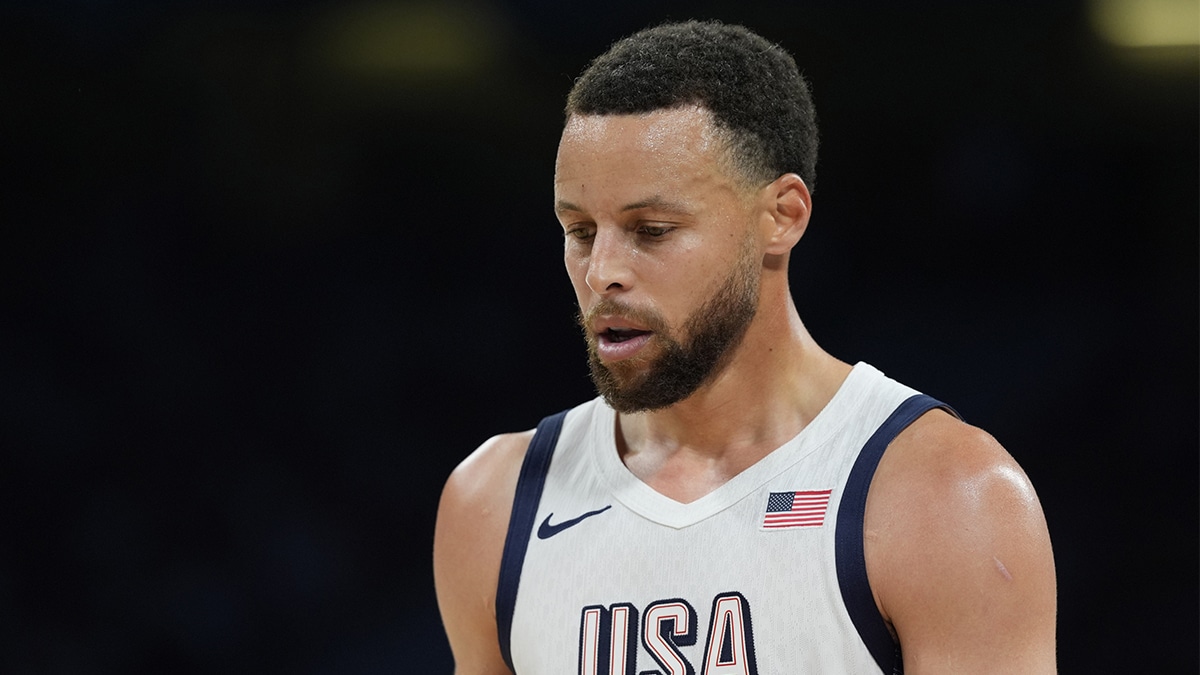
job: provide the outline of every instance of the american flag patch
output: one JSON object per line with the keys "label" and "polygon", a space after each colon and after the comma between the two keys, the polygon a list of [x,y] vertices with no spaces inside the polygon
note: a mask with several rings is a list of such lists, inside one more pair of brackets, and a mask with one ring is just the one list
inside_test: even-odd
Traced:
{"label": "american flag patch", "polygon": [[825,515],[828,507],[832,489],[786,492],[770,492],[762,525],[762,529],[778,529],[804,527],[819,527],[823,525]]}

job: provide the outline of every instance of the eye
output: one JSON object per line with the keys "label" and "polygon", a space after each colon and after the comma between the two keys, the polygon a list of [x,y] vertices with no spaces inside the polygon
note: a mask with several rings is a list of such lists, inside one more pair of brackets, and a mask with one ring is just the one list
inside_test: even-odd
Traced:
{"label": "eye", "polygon": [[593,234],[593,228],[585,224],[569,226],[563,234],[567,237],[582,241],[585,241],[592,238]]}
{"label": "eye", "polygon": [[639,233],[653,239],[661,238],[671,231],[673,228],[664,226],[643,224],[638,229]]}

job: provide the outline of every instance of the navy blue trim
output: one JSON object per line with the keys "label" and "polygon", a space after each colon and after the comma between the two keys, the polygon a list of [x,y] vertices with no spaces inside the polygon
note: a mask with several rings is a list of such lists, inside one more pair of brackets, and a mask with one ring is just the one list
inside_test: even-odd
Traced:
{"label": "navy blue trim", "polygon": [[950,407],[928,396],[919,394],[906,399],[880,426],[863,447],[850,473],[838,510],[835,538],[835,551],[838,580],[844,603],[860,636],[883,673],[898,674],[903,672],[900,646],[893,638],[874,600],[867,576],[863,539],[863,524],[868,491],[877,466],[889,444],[918,417],[937,407],[958,416]]}
{"label": "navy blue trim", "polygon": [[513,503],[500,569],[497,587],[496,606],[497,631],[502,655],[506,664],[515,674],[510,649],[512,620],[519,583],[527,547],[531,536],[546,477],[566,413],[564,411],[545,418],[540,422],[527,450],[520,472]]}

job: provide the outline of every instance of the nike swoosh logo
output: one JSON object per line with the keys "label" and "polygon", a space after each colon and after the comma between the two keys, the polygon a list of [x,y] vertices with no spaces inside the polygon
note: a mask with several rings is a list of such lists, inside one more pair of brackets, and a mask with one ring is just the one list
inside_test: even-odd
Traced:
{"label": "nike swoosh logo", "polygon": [[606,511],[612,507],[611,504],[602,508],[585,513],[575,518],[553,525],[549,522],[554,513],[550,513],[540,525],[537,531],[538,538],[545,540],[579,523],[587,518],[597,515]]}

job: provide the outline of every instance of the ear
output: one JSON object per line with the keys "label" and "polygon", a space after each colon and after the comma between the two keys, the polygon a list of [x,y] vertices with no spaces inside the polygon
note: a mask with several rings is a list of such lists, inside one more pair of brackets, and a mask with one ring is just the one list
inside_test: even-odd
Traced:
{"label": "ear", "polygon": [[777,255],[787,254],[802,237],[808,225],[812,207],[811,196],[805,183],[797,174],[790,173],[782,175],[763,189],[761,196],[765,200],[766,214],[766,224],[769,228],[766,253]]}

